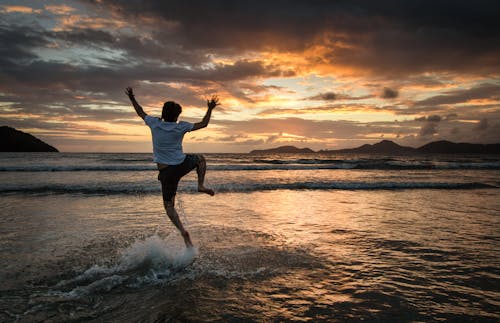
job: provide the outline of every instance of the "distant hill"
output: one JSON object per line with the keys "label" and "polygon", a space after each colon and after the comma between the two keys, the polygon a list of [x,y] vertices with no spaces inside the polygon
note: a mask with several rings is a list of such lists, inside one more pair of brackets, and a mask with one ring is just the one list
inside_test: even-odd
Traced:
{"label": "distant hill", "polygon": [[282,146],[280,147],[263,150],[253,150],[249,153],[252,154],[256,154],[275,153],[314,153],[314,151],[308,148],[303,148],[303,149],[292,146]]}
{"label": "distant hill", "polygon": [[419,148],[418,147],[418,151],[424,153],[431,153],[454,154],[462,153],[469,154],[500,154],[500,144],[481,144],[459,143],[455,143],[443,140],[429,143]]}
{"label": "distant hill", "polygon": [[[500,144],[481,144],[459,143],[455,143],[447,141],[440,141],[432,142],[418,148],[415,148],[399,145],[389,140],[382,140],[381,142],[374,144],[366,144],[356,148],[333,150],[320,150],[319,153],[337,153],[342,154],[346,153],[367,154],[403,155],[408,154],[500,154]],[[255,150],[251,151],[252,154],[273,153],[310,153],[315,152],[307,148],[300,149],[293,146],[283,146],[281,147],[264,150]]]}
{"label": "distant hill", "polygon": [[1,126],[0,129],[0,152],[59,152],[56,148],[44,142],[30,134],[23,132],[7,126]]}
{"label": "distant hill", "polygon": [[366,144],[356,148],[336,150],[323,150],[320,152],[337,153],[360,153],[383,154],[465,154],[500,154],[500,144],[481,144],[459,143],[455,143],[447,141],[440,141],[432,142],[418,148],[416,148],[401,146],[389,140],[385,140],[372,145]]}
{"label": "distant hill", "polygon": [[414,148],[410,147],[401,146],[391,141],[387,140],[384,140],[380,142],[375,144],[366,144],[361,146],[357,148],[336,150],[334,151],[323,151],[325,152],[348,153],[357,153],[392,154],[408,154],[416,152]]}

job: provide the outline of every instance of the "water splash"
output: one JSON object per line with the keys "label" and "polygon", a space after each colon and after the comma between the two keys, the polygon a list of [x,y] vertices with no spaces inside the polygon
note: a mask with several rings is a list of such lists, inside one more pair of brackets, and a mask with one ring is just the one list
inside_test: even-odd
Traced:
{"label": "water splash", "polygon": [[95,265],[73,279],[61,281],[56,286],[59,290],[63,290],[65,295],[71,297],[75,297],[103,292],[107,292],[117,286],[125,284],[130,287],[139,287],[145,284],[155,284],[164,282],[172,278],[187,266],[193,262],[198,254],[197,247],[180,249],[156,235],[153,235],[142,241],[137,241],[121,252],[118,262],[111,266]]}

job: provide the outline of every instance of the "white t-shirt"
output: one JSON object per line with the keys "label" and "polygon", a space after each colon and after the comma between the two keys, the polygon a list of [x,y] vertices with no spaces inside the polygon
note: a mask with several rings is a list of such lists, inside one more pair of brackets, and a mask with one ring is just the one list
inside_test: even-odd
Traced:
{"label": "white t-shirt", "polygon": [[150,127],[152,135],[154,162],[170,165],[177,165],[182,163],[185,158],[182,148],[182,141],[185,133],[191,131],[194,125],[191,123],[182,121],[178,122],[165,122],[158,118],[146,115],[144,119],[145,123]]}

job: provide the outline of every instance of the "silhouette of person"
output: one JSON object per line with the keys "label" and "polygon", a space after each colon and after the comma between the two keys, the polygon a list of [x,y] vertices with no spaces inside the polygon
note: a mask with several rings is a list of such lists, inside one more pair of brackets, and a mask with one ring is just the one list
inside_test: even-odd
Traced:
{"label": "silhouette of person", "polygon": [[179,181],[185,175],[196,168],[198,179],[198,191],[214,196],[214,190],[204,187],[204,181],[206,169],[206,161],[203,155],[197,154],[183,154],[182,141],[186,132],[195,131],[207,127],[210,120],[212,111],[216,106],[220,104],[217,96],[212,96],[211,100],[207,100],[207,111],[201,122],[195,123],[191,123],[183,121],[178,122],[177,120],[182,111],[182,107],[177,102],[169,101],[164,103],[161,118],[157,118],[146,114],[135,98],[132,87],[127,87],[125,91],[139,117],[141,117],[150,128],[152,134],[154,162],[156,162],[159,172],[158,179],[161,183],[163,200],[164,205],[167,215],[180,232],[184,240],[186,247],[189,248],[193,246],[189,233],[185,229],[181,221],[175,208],[175,197]]}

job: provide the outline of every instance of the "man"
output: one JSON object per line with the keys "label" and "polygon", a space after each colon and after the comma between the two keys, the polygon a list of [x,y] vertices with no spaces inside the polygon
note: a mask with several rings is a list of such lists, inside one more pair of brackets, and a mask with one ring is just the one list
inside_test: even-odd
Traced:
{"label": "man", "polygon": [[152,135],[154,160],[157,164],[159,172],[158,179],[161,183],[164,206],[168,216],[181,233],[184,239],[186,247],[189,248],[193,246],[189,234],[184,228],[174,207],[175,197],[179,181],[181,178],[192,170],[196,168],[198,179],[198,191],[214,196],[214,191],[204,186],[204,180],[206,169],[206,162],[204,156],[192,154],[184,154],[182,148],[182,142],[185,132],[194,131],[207,127],[211,117],[212,110],[219,104],[219,100],[217,96],[213,96],[211,100],[207,100],[208,109],[202,121],[194,124],[183,121],[177,122],[178,117],[183,110],[180,105],[172,101],[165,102],[163,108],[161,118],[157,118],[147,115],[136,100],[131,87],[127,87],[125,91],[135,109],[136,113],[141,117],[150,128]]}

